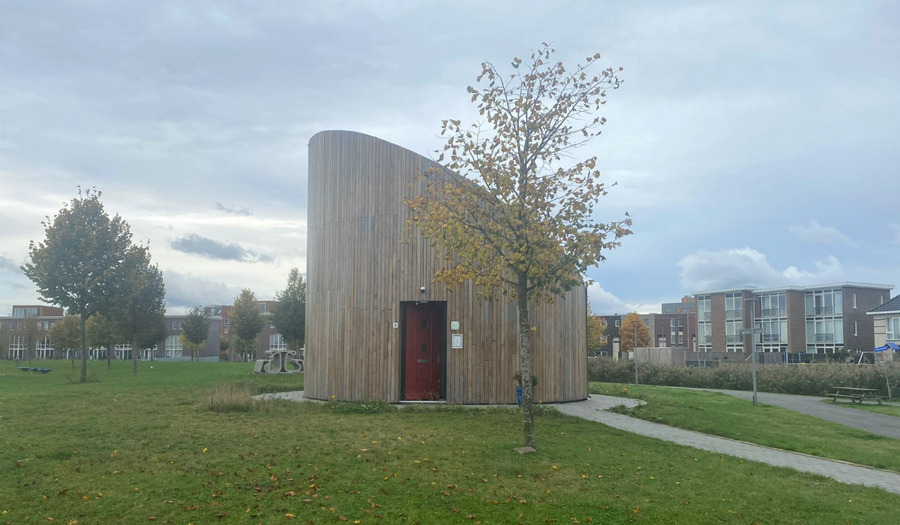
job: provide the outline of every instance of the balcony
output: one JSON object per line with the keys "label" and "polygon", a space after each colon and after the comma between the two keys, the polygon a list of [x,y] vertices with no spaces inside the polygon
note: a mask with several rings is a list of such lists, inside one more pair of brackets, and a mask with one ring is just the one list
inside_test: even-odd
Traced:
{"label": "balcony", "polygon": [[711,336],[709,335],[699,336],[699,341],[700,343],[709,344],[711,343]]}
{"label": "balcony", "polygon": [[786,310],[777,308],[771,308],[767,309],[761,309],[761,317],[786,317]]}
{"label": "balcony", "polygon": [[726,320],[738,320],[742,319],[742,311],[740,310],[726,310],[725,312],[726,316]]}
{"label": "balcony", "polygon": [[808,310],[807,315],[810,316],[827,316],[834,315],[834,307],[828,306],[824,306],[820,307],[816,307],[810,310]]}
{"label": "balcony", "polygon": [[731,344],[738,343],[742,343],[743,339],[743,335],[726,335],[726,343]]}
{"label": "balcony", "polygon": [[815,338],[816,342],[832,342],[835,340],[834,335],[833,333],[817,333],[816,335],[815,333]]}
{"label": "balcony", "polygon": [[762,343],[778,343],[782,342],[780,334],[762,334]]}
{"label": "balcony", "polygon": [[709,311],[702,311],[698,313],[698,320],[702,322],[705,321],[710,321],[711,319],[711,312]]}

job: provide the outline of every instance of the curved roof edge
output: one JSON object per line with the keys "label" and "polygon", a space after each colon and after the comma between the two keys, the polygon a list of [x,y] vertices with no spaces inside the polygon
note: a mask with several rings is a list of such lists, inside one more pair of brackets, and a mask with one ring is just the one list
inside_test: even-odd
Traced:
{"label": "curved roof edge", "polygon": [[433,163],[438,164],[437,162],[432,159],[414,151],[389,141],[376,136],[351,130],[335,129],[318,131],[309,138],[310,143],[313,139],[321,135],[344,134],[351,136],[357,136],[375,140],[418,156]]}

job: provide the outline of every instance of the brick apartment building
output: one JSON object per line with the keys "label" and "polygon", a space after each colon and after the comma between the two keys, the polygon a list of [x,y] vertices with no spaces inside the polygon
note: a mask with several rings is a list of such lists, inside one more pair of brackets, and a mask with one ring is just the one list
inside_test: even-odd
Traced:
{"label": "brick apartment building", "polygon": [[846,282],[837,284],[761,289],[750,287],[721,290],[693,292],[697,305],[697,351],[751,353],[752,343],[751,336],[743,332],[753,326],[760,330],[756,340],[756,350],[763,352],[804,353],[821,355],[847,351],[871,351],[874,346],[874,331],[872,318],[866,313],[889,300],[892,286]]}
{"label": "brick apartment building", "polygon": [[[62,308],[44,305],[14,305],[10,316],[0,316],[0,359],[27,359],[29,352],[29,337],[36,338],[33,359],[65,359],[73,356],[59,354],[54,349],[48,333],[51,326],[63,318],[64,312]],[[180,339],[181,325],[187,315],[166,315],[164,319],[167,332],[166,339],[154,348],[142,349],[138,357],[145,360],[190,360],[192,355],[184,350]],[[203,360],[218,360],[221,352],[221,342],[229,337],[231,304],[205,307],[210,319],[210,327],[205,346],[200,351],[198,357]],[[287,348],[283,337],[275,328],[270,316],[277,303],[276,301],[258,301],[264,321],[263,328],[258,337],[256,357],[261,357],[267,350]],[[131,359],[132,344],[116,344],[113,359]],[[90,348],[89,359],[107,359],[107,348]]]}
{"label": "brick apartment building", "polygon": [[51,326],[63,317],[63,308],[44,305],[14,305],[10,316],[0,316],[0,357],[6,357],[10,359],[24,359],[28,358],[30,338],[34,338],[34,358],[41,359],[49,359],[53,357],[52,343],[47,334]]}

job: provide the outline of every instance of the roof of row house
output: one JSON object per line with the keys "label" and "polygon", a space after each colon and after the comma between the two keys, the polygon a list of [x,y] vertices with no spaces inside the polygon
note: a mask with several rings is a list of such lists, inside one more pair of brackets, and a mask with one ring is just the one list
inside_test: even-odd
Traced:
{"label": "roof of row house", "polygon": [[896,313],[900,312],[900,295],[898,295],[888,301],[877,307],[868,312],[869,314],[890,313]]}

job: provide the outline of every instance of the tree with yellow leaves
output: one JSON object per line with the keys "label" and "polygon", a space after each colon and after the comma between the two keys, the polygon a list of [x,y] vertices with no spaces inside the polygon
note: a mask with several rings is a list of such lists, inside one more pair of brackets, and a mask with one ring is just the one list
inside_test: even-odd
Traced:
{"label": "tree with yellow leaves", "polygon": [[606,323],[604,318],[598,315],[593,315],[589,313],[587,320],[587,355],[592,356],[604,346],[606,342],[605,332],[606,328]]}
{"label": "tree with yellow leaves", "polygon": [[411,222],[438,247],[445,250],[448,266],[434,277],[450,287],[471,279],[485,296],[499,292],[517,301],[519,332],[519,372],[523,385],[523,430],[525,446],[535,448],[532,387],[530,303],[553,300],[559,294],[583,282],[585,271],[605,259],[604,252],[620,245],[619,238],[629,234],[630,218],[604,223],[596,219],[595,207],[599,197],[608,194],[595,156],[580,160],[571,159],[575,149],[597,136],[606,119],[593,115],[605,102],[607,90],[619,88],[618,69],[609,68],[589,75],[600,54],[591,56],[570,72],[562,63],[550,61],[555,52],[546,42],[526,60],[512,60],[513,74],[503,74],[490,62],[483,63],[477,80],[481,88],[467,87],[484,121],[467,127],[458,120],[443,120],[441,133],[448,138],[437,160],[467,180],[449,180],[438,170],[428,170],[426,194],[407,202],[412,212]]}
{"label": "tree with yellow leaves", "polygon": [[635,346],[635,333],[637,337],[637,348],[643,348],[651,346],[651,335],[649,329],[637,312],[628,313],[622,321],[619,328],[620,348],[621,352],[630,352],[634,350]]}

